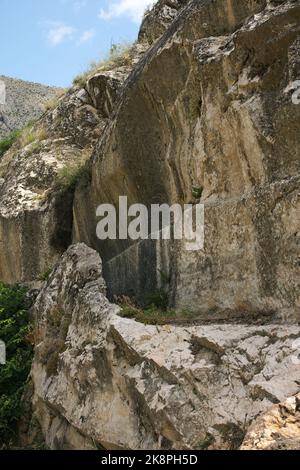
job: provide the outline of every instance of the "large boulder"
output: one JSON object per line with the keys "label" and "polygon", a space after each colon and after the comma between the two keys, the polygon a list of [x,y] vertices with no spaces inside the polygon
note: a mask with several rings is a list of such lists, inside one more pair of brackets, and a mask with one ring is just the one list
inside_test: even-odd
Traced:
{"label": "large boulder", "polygon": [[33,401],[34,419],[40,423],[47,445],[52,449],[82,449],[102,447],[110,449],[231,449],[239,447],[250,424],[261,412],[299,392],[299,380],[300,366],[293,360],[297,355],[295,339],[299,338],[300,328],[295,326],[283,326],[272,324],[262,326],[225,324],[221,325],[198,325],[183,327],[172,325],[159,326],[146,325],[119,316],[120,308],[107,300],[101,261],[98,254],[82,243],[69,248],[55,268],[38,297],[33,310],[35,325],[35,355],[31,374],[34,390]]}

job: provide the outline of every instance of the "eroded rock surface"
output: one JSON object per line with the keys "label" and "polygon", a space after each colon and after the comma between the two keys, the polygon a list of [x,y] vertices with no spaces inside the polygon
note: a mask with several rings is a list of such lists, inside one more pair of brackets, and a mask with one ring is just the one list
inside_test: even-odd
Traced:
{"label": "eroded rock surface", "polygon": [[[289,447],[297,443],[298,411],[293,397],[299,394],[299,364],[293,360],[298,354],[300,298],[299,271],[299,122],[300,105],[293,98],[300,75],[299,49],[300,1],[241,0],[161,1],[145,17],[132,63],[86,76],[32,127],[33,136],[22,147],[18,141],[2,158],[0,172],[0,279],[5,282],[32,281],[48,270],[73,241],[86,242],[68,248],[41,291],[34,308],[36,351],[32,369],[34,425],[38,422],[50,449],[87,449],[101,447],[109,449],[238,449],[249,429],[244,446],[266,448],[283,445]],[[120,195],[128,195],[128,203],[203,203],[205,207],[205,245],[202,251],[188,252],[181,243],[100,242],[96,237],[96,207],[103,202],[117,204]],[[142,299],[144,294],[159,286],[159,275],[168,280],[169,304],[194,312],[188,325],[147,326],[119,316],[119,308],[108,301],[99,252],[111,295],[129,293]],[[78,175],[71,173],[78,163],[83,172],[76,187]],[[57,187],[63,171],[70,183]]]}
{"label": "eroded rock surface", "polygon": [[[31,281],[49,268],[71,242],[83,242],[99,251],[104,262],[110,294],[128,294],[141,298],[159,286],[161,271],[169,280],[169,303],[177,308],[188,308],[210,319],[220,316],[231,318],[258,315],[273,317],[274,321],[299,322],[300,303],[299,268],[299,118],[300,106],[292,100],[299,75],[299,39],[300,1],[231,0],[197,1],[161,1],[144,18],[134,60],[125,66],[93,74],[81,85],[71,89],[37,125],[46,131],[43,139],[21,149],[15,147],[2,158],[0,181],[0,271],[0,278],[6,282]],[[117,205],[119,195],[127,195],[129,204],[137,202],[149,206],[154,203],[203,203],[205,207],[205,247],[201,252],[187,252],[180,243],[170,244],[161,256],[160,244],[133,246],[129,240],[100,242],[96,236],[96,207],[107,202]],[[56,190],[57,174],[89,158],[92,152],[93,156],[77,188],[73,205],[74,184],[57,197]],[[144,282],[144,266],[150,266],[149,282]],[[144,55],[149,43],[154,44]]]}
{"label": "eroded rock surface", "polygon": [[[83,241],[99,251],[109,273],[108,284],[112,294],[129,293],[126,274],[121,278],[117,266],[126,266],[126,272],[133,272],[130,293],[140,295],[140,289],[148,290],[148,284],[141,285],[143,266],[152,264],[152,289],[156,289],[161,270],[171,279],[169,292],[173,305],[178,308],[187,307],[210,318],[217,312],[227,312],[228,318],[240,313],[245,316],[260,312],[285,321],[299,321],[299,265],[299,161],[299,139],[300,107],[292,99],[296,82],[300,77],[299,61],[300,1],[238,1],[217,0],[212,1],[191,1],[182,8],[166,31],[143,58],[128,79],[115,118],[97,147],[93,159],[91,184],[77,189],[74,206],[74,241]],[[142,203],[148,207],[155,203],[203,203],[205,207],[205,246],[202,252],[187,253],[181,245],[169,246],[165,264],[161,263],[158,247],[131,247],[131,241],[101,242],[95,236],[95,209],[100,203],[107,202],[117,205],[119,195],[127,195],[129,204]],[[129,256],[127,249],[132,249],[137,255]],[[195,198],[195,191],[202,198]]]}
{"label": "eroded rock surface", "polygon": [[298,394],[285,400],[284,402],[274,406],[255,421],[248,431],[242,446],[241,450],[300,450],[300,395]]}
{"label": "eroded rock surface", "polygon": [[152,45],[168,28],[172,23],[177,16],[181,9],[187,4],[189,0],[160,0],[154,4],[153,8],[146,12],[143,19],[140,30],[139,35],[139,39],[142,43],[145,41]]}
{"label": "eroded rock surface", "polygon": [[132,56],[126,65],[111,64],[110,70],[96,71],[82,78],[80,85],[76,85],[54,102],[52,106],[34,126],[26,131],[28,138],[19,140],[2,158],[0,164],[0,279],[8,283],[33,281],[47,272],[72,241],[73,217],[73,198],[74,188],[79,175],[83,175],[86,181],[89,172],[85,165],[89,160],[94,146],[103,133],[110,120],[115,104],[118,100],[121,88],[133,65],[144,52],[146,47],[137,45],[132,50]]}
{"label": "eroded rock surface", "polygon": [[88,448],[99,445],[106,448],[139,449],[221,449],[238,448],[251,421],[268,408],[299,392],[300,365],[294,364],[295,340],[299,337],[300,327],[272,325],[265,326],[227,325],[193,326],[188,327],[144,325],[118,315],[119,307],[108,302],[99,254],[79,243],[70,247],[54,270],[38,298],[34,307],[36,342],[34,363],[32,368],[34,417],[40,423],[48,446],[53,449],[70,448]]}

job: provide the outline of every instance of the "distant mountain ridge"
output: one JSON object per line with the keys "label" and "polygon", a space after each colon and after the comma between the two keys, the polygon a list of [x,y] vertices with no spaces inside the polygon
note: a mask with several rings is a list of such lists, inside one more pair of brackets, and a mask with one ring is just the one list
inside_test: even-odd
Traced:
{"label": "distant mountain ridge", "polygon": [[0,102],[0,140],[4,138],[13,131],[22,128],[30,121],[39,118],[45,110],[47,101],[55,97],[59,89],[57,88],[44,85],[21,80],[0,75],[0,83],[5,83],[6,97],[5,105]]}

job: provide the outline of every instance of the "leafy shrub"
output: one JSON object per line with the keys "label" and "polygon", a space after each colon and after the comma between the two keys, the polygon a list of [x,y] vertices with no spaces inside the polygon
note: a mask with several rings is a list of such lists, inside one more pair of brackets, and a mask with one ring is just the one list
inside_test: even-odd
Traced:
{"label": "leafy shrub", "polygon": [[0,142],[0,158],[3,156],[5,152],[7,152],[16,141],[19,138],[21,131],[18,130],[13,132],[5,139],[1,141]]}
{"label": "leafy shrub", "polygon": [[115,297],[115,302],[120,306],[121,310],[119,314],[121,317],[133,319],[141,323],[153,325],[160,325],[182,323],[193,321],[198,316],[188,309],[178,310],[169,309],[167,305],[167,295],[160,290],[148,295],[146,300],[146,304],[143,308],[137,305],[134,300],[126,296]]}
{"label": "leafy shrub", "polygon": [[6,345],[6,365],[0,365],[0,446],[4,444],[9,444],[15,440],[16,434],[17,424],[22,414],[22,406],[21,399],[31,366],[33,349],[28,340],[29,332],[29,320],[28,303],[26,300],[26,289],[19,286],[9,287],[0,283],[0,338]]}
{"label": "leafy shrub", "polygon": [[148,308],[155,307],[164,311],[166,311],[168,306],[168,296],[166,292],[162,289],[158,289],[153,292],[147,294],[146,297],[146,307]]}

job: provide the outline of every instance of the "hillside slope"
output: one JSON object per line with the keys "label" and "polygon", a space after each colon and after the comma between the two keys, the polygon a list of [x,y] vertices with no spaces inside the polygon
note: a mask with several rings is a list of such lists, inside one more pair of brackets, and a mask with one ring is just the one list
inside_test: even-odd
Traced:
{"label": "hillside slope", "polygon": [[6,137],[11,132],[24,127],[28,122],[36,120],[45,112],[47,101],[53,99],[59,91],[57,88],[29,82],[0,75],[0,82],[5,83],[6,93],[6,104],[0,104],[0,140]]}

